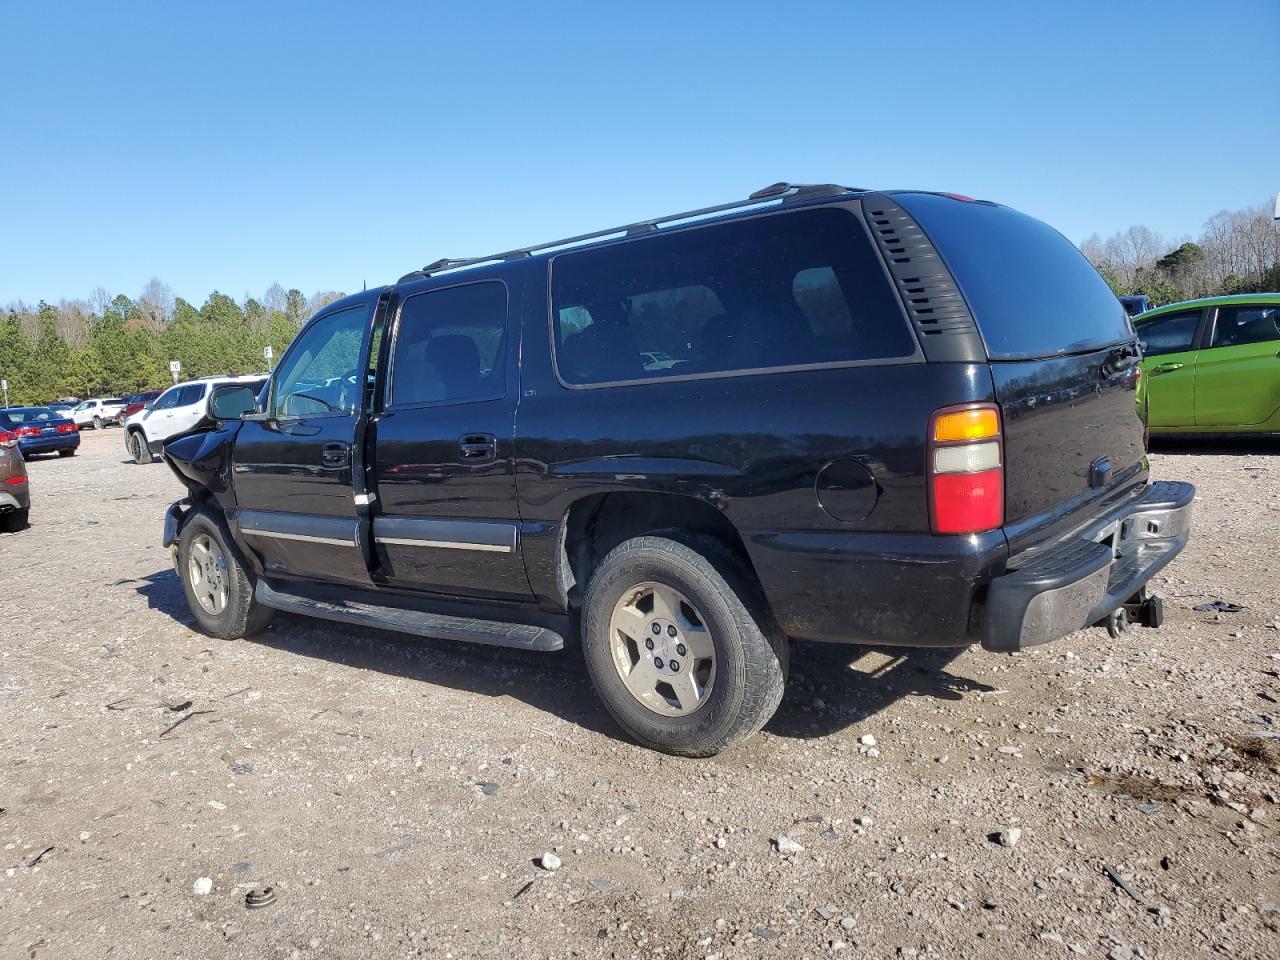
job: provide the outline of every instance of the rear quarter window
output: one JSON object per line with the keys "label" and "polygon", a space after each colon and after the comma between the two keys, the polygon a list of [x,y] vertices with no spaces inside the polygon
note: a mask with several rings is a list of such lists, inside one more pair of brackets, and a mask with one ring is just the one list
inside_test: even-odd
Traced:
{"label": "rear quarter window", "polygon": [[591,385],[913,357],[918,349],[876,254],[854,214],[831,208],[792,212],[696,228],[557,256],[552,263],[552,322],[557,368],[561,379],[569,385]]}
{"label": "rear quarter window", "polygon": [[975,318],[990,360],[1021,360],[1084,352],[1121,342],[1134,336],[1126,312],[1108,285],[1077,248],[1049,225],[1007,207],[979,202],[968,202],[931,194],[901,194],[894,197],[917,221],[950,269]]}

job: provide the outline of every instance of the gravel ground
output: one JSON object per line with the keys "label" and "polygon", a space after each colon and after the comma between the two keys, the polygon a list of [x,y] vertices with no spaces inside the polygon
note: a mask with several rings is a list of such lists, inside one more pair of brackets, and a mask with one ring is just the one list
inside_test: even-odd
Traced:
{"label": "gravel ground", "polygon": [[[1167,598],[1167,625],[1114,640],[1093,629],[1023,655],[800,646],[782,710],[761,736],[710,762],[667,758],[627,743],[595,701],[577,653],[537,655],[425,642],[284,616],[255,641],[215,642],[195,632],[160,536],[162,510],[181,490],[165,466],[125,463],[118,430],[86,434],[78,457],[31,463],[32,527],[0,539],[0,954],[4,957],[647,957],[651,958],[1064,956],[1273,958],[1280,955],[1280,755],[1280,461],[1276,442],[1163,446],[1152,456],[1154,474],[1199,485],[1194,541],[1156,586]],[[1194,613],[1193,604],[1220,598],[1245,605],[1239,614]],[[275,904],[249,911],[246,892],[272,886]],[[563,862],[553,873],[534,863],[549,851]]]}

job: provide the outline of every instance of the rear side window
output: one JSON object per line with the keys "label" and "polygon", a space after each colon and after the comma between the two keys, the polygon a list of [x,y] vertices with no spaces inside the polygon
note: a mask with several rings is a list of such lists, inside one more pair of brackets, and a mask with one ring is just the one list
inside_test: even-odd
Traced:
{"label": "rear side window", "polygon": [[1213,347],[1238,345],[1280,340],[1280,305],[1249,305],[1220,308],[1217,315],[1212,342]]}
{"label": "rear side window", "polygon": [[460,402],[500,398],[504,393],[503,361],[507,311],[506,285],[493,280],[425,292],[408,297],[402,306],[393,342],[389,406],[429,403]]}
{"label": "rear side window", "polygon": [[952,272],[974,316],[991,360],[1028,359],[1083,352],[1128,340],[1133,335],[1124,308],[1101,276],[1073,244],[1045,223],[1006,207],[926,194],[900,194],[894,198],[916,219]]}
{"label": "rear side window", "polygon": [[558,372],[566,383],[580,385],[908,357],[915,353],[916,345],[876,256],[856,218],[844,210],[820,209],[733,222],[558,256],[552,265],[552,315]]}
{"label": "rear side window", "polygon": [[1186,351],[1192,348],[1201,314],[1199,310],[1182,312],[1160,317],[1138,325],[1138,335],[1143,345],[1144,355],[1151,356]]}

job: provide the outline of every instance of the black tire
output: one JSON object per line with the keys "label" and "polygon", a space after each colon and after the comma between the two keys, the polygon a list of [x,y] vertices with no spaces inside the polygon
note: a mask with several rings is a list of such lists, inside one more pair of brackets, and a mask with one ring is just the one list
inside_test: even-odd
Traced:
{"label": "black tire", "polygon": [[[582,644],[588,671],[598,695],[614,719],[637,741],[657,751],[700,758],[714,755],[756,733],[774,714],[782,698],[788,669],[789,642],[773,622],[751,576],[742,574],[729,552],[713,539],[689,538],[688,545],[661,535],[632,538],[613,549],[594,570],[585,593],[582,620]],[[637,585],[650,582],[676,588],[698,609],[711,635],[715,653],[715,679],[705,702],[688,715],[669,717],[647,707],[629,691],[615,665],[611,649],[610,624],[616,604]]]}
{"label": "black tire", "polygon": [[69,457],[74,456],[76,452],[76,448],[70,448],[68,449],[63,449],[58,451],[58,455],[61,457]]}
{"label": "black tire", "polygon": [[102,419],[97,416],[93,416],[93,428],[96,430],[100,430],[104,428],[104,423]]}
{"label": "black tire", "polygon": [[0,531],[11,533],[16,533],[26,528],[29,524],[29,507],[0,514]]}
{"label": "black tire", "polygon": [[[236,639],[264,631],[271,620],[274,611],[257,603],[254,597],[254,581],[220,522],[205,508],[196,508],[183,526],[178,542],[178,574],[191,612],[202,632],[219,639]],[[225,563],[226,605],[218,614],[211,614],[196,598],[190,579],[190,565],[192,545],[200,536],[206,536],[220,548]]]}
{"label": "black tire", "polygon": [[152,456],[149,445],[141,431],[135,429],[130,433],[128,444],[136,464],[148,464],[152,462]]}

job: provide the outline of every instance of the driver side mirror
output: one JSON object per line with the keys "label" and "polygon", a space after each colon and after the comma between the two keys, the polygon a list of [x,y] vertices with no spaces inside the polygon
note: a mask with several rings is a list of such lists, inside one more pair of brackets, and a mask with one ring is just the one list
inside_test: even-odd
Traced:
{"label": "driver side mirror", "polygon": [[257,411],[257,399],[255,393],[249,385],[225,385],[215,387],[209,402],[209,417],[222,421],[242,419],[246,415]]}
{"label": "driver side mirror", "polygon": [[143,410],[149,412],[155,409],[155,405],[154,402],[147,402],[143,404]]}

